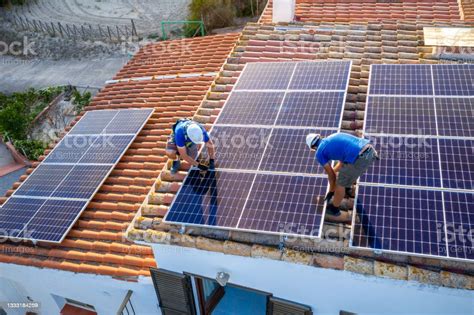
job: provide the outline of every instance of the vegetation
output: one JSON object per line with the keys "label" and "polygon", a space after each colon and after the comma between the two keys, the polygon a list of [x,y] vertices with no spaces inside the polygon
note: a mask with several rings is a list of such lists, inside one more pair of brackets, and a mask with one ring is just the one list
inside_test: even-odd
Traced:
{"label": "vegetation", "polygon": [[[263,8],[265,1],[263,0],[192,0],[189,6],[190,13],[187,20],[194,21],[203,21],[206,29],[208,31],[218,28],[228,27],[233,25],[236,17],[254,16],[258,15]],[[199,24],[189,24],[185,26],[185,35],[188,37],[199,35]]]}
{"label": "vegetation", "polygon": [[0,0],[0,7],[8,7],[14,5],[22,5],[26,3],[27,3],[28,0]]}
{"label": "vegetation", "polygon": [[62,92],[63,87],[55,87],[42,90],[29,89],[25,92],[19,93],[15,93],[9,96],[4,95],[0,93],[0,132],[4,137],[12,140],[14,146],[29,158],[35,160],[43,153],[46,145],[40,141],[28,139],[28,134],[31,123],[38,114],[58,95]]}
{"label": "vegetation", "polygon": [[79,91],[75,90],[72,93],[72,102],[75,107],[76,114],[82,111],[84,107],[88,105],[90,103],[92,96],[91,92],[86,92],[82,94]]}

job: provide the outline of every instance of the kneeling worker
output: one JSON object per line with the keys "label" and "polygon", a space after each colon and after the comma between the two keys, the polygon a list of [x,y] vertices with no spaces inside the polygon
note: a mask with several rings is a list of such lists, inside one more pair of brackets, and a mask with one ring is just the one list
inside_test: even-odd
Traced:
{"label": "kneeling worker", "polygon": [[[176,174],[179,170],[180,166],[180,160],[183,159],[193,166],[197,167],[201,170],[206,171],[214,168],[215,149],[213,143],[204,127],[198,123],[188,119],[179,119],[172,128],[172,132],[168,140],[166,148],[166,155],[173,160],[171,171],[172,174]],[[204,142],[208,151],[209,159],[209,166],[203,164],[196,160],[198,155],[199,150],[198,146],[204,144]]]}
{"label": "kneeling worker", "polygon": [[[331,221],[338,222],[350,222],[351,220],[349,213],[340,211],[339,207],[345,195],[346,188],[350,188],[378,157],[377,153],[371,144],[369,140],[344,133],[336,133],[324,138],[318,134],[309,134],[306,138],[306,142],[310,149],[316,151],[316,159],[324,168],[328,176],[330,188],[325,200],[327,202],[326,213],[326,218]],[[337,165],[333,168],[330,161],[339,161]]]}

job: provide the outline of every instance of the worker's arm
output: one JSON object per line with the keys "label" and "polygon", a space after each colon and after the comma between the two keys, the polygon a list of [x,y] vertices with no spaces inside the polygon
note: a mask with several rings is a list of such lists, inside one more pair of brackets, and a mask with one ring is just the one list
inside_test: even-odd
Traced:
{"label": "worker's arm", "polygon": [[341,168],[342,168],[343,164],[343,162],[339,161],[333,169],[335,173],[338,173]]}
{"label": "worker's arm", "polygon": [[336,188],[336,174],[330,163],[328,163],[324,165],[324,168],[327,174],[328,174],[328,178],[330,187],[329,190],[330,192],[334,192]]}
{"label": "worker's arm", "polygon": [[213,142],[210,138],[209,141],[205,144],[208,151],[209,157],[211,159],[215,159],[215,147]]}
{"label": "worker's arm", "polygon": [[186,147],[178,147],[178,151],[179,153],[181,158],[192,165],[193,166],[199,166],[199,162],[195,160],[187,154],[187,150]]}

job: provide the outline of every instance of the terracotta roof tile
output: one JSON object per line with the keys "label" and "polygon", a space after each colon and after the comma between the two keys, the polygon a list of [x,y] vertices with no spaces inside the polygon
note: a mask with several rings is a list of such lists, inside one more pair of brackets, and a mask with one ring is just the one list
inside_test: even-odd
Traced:
{"label": "terracotta roof tile", "polygon": [[[296,20],[302,22],[336,22],[341,23],[350,22],[384,20],[427,20],[431,21],[454,20],[458,20],[461,18],[459,5],[457,0],[401,0],[388,2],[373,0],[296,0]],[[272,23],[272,0],[270,0],[261,17],[260,22],[267,23]],[[465,0],[468,13],[472,6],[468,0]]]}
{"label": "terracotta roof tile", "polygon": [[[150,247],[133,244],[125,239],[123,234],[167,161],[164,157],[166,140],[172,125],[178,118],[192,117],[205,96],[213,80],[210,76],[197,77],[115,83],[107,85],[93,100],[86,110],[121,108],[155,108],[155,112],[124,156],[112,172],[61,245],[40,244],[36,246],[26,243],[19,246],[15,244],[3,244],[1,252],[9,255],[0,254],[0,262],[67,270],[75,272],[92,273],[122,277],[149,275],[148,268],[156,264]],[[238,33],[166,42],[167,51],[157,50],[150,52],[153,45],[145,47],[127,64],[117,77],[183,73],[191,71],[202,72],[218,72],[238,38]],[[182,53],[182,48],[190,49],[186,53]],[[170,67],[170,62],[176,62],[176,66]],[[25,180],[28,176],[22,176],[21,181]],[[14,188],[18,187],[19,183],[15,183]],[[8,195],[15,191],[10,189]],[[39,164],[34,162],[33,168]],[[32,168],[26,173],[31,174]]]}

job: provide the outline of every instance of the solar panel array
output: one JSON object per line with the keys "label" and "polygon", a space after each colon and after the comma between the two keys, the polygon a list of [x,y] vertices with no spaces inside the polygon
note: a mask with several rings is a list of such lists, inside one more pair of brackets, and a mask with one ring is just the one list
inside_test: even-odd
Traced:
{"label": "solar panel array", "polygon": [[474,65],[372,65],[365,121],[365,135],[373,142],[381,157],[360,179],[355,210],[360,220],[354,220],[351,246],[367,249],[400,252],[409,254],[468,260],[474,260],[474,247],[470,234],[474,228],[474,211],[469,209],[474,203],[474,126],[472,121],[474,116]]}
{"label": "solar panel array", "polygon": [[153,109],[130,109],[128,110],[107,110],[87,112],[71,130],[3,205],[0,209],[0,229],[14,239],[19,239],[57,243],[61,242],[107,177],[133,141],[153,112]]}
{"label": "solar panel array", "polygon": [[216,171],[210,171],[203,178],[198,171],[191,171],[165,218],[166,222],[184,225],[193,225],[283,235],[301,235],[311,237],[320,237],[324,207],[324,197],[329,186],[322,168],[317,165],[313,154],[305,144],[306,135],[312,131],[326,135],[340,131],[351,66],[351,61],[330,61],[324,62],[248,63],[231,93],[210,134],[216,146]]}

